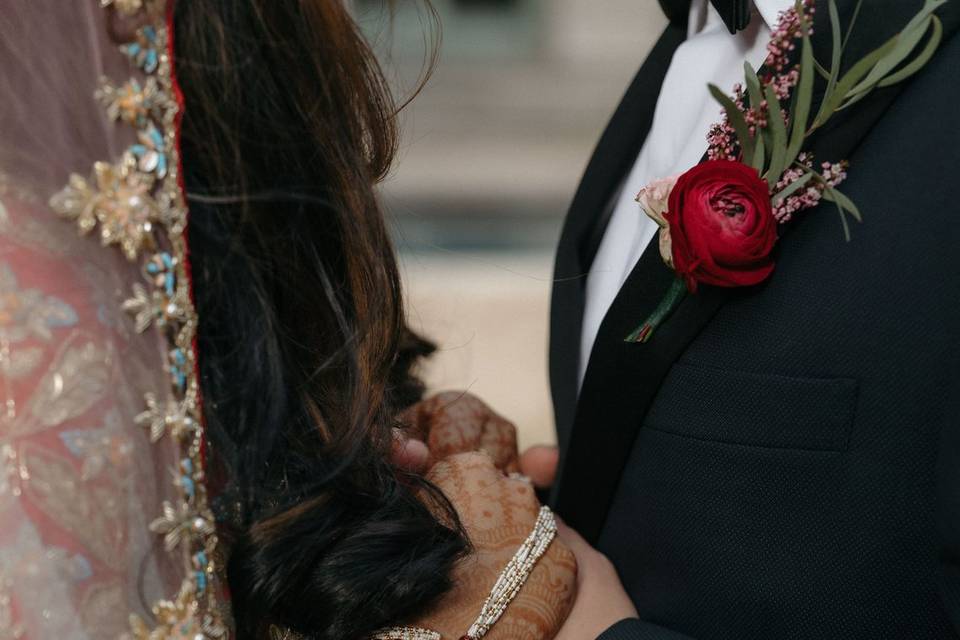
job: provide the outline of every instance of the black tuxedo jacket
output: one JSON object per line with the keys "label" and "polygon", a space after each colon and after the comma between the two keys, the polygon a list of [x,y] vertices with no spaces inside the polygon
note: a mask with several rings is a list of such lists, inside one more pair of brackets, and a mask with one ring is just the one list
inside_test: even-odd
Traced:
{"label": "black tuxedo jacket", "polygon": [[[945,41],[926,69],[902,86],[883,90],[853,108],[811,144],[819,160],[851,160],[850,178],[842,188],[859,206],[865,219],[845,242],[838,213],[830,204],[805,212],[781,240],[774,276],[760,287],[735,290],[707,288],[688,298],[648,344],[627,344],[624,339],[659,301],[671,278],[653,243],[627,280],[603,322],[578,397],[577,370],[586,277],[609,216],[609,205],[645,140],[665,71],[686,30],[671,24],[642,67],[601,140],[569,212],[558,251],[552,305],[550,369],[562,464],[553,500],[560,514],[612,559],[641,616],[609,629],[604,639],[936,639],[960,637],[960,36],[960,1],[941,7]],[[845,59],[855,61],[901,28],[922,4],[922,0],[866,0]],[[826,2],[818,2],[817,59],[830,60]],[[841,15],[849,21],[855,1],[839,0]]]}

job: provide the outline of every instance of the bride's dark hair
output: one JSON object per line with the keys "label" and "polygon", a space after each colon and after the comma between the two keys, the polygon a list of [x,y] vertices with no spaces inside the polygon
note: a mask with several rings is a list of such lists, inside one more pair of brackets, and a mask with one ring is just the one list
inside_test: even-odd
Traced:
{"label": "bride's dark hair", "polygon": [[189,235],[199,326],[200,374],[209,439],[209,481],[219,496],[216,507],[229,548],[228,575],[239,639],[267,637],[271,625],[289,628],[310,639],[353,640],[422,613],[448,589],[452,566],[467,548],[466,537],[447,499],[423,480],[395,469],[388,461],[397,412],[423,394],[410,366],[432,348],[406,328],[394,252],[373,187],[388,172],[397,146],[396,107],[380,67],[342,0],[179,0],[175,9],[176,70],[185,100],[182,140],[185,180],[191,212]]}

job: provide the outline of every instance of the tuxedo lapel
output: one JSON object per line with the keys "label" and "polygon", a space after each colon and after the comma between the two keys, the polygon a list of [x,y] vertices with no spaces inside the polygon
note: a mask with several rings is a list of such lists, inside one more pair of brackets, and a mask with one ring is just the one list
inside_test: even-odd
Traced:
{"label": "tuxedo lapel", "polygon": [[558,435],[561,445],[566,441],[572,426],[578,390],[577,377],[582,316],[584,308],[586,278],[611,212],[610,206],[616,190],[634,162],[650,128],[660,88],[675,49],[684,41],[684,28],[671,24],[664,32],[633,81],[600,140],[572,203],[558,247],[551,304],[550,353],[550,373]]}
{"label": "tuxedo lapel", "polygon": [[752,0],[711,0],[711,3],[720,15],[731,34],[735,33],[746,28],[750,21]]}
{"label": "tuxedo lapel", "polygon": [[697,296],[687,296],[667,322],[660,326],[652,340],[642,344],[625,342],[625,338],[659,303],[674,277],[674,273],[664,265],[656,242],[651,242],[634,268],[605,317],[597,336],[582,387],[570,440],[562,452],[556,492],[555,509],[592,544],[596,542],[639,428],[669,369],[732,292],[724,289],[703,287]]}
{"label": "tuxedo lapel", "polygon": [[[704,286],[696,296],[688,296],[667,322],[660,327],[650,342],[643,344],[625,343],[624,338],[655,308],[674,275],[661,262],[655,241],[651,243],[630,275],[601,325],[583,384],[570,437],[563,448],[554,504],[561,515],[591,543],[597,541],[624,467],[633,450],[636,434],[668,371],[725,302],[733,296],[755,295],[760,289],[726,289]],[[836,161],[849,157],[904,88],[903,84],[874,93],[830,126],[808,144],[819,160]],[[847,48],[846,61],[859,59],[905,25],[922,4],[921,0],[882,0],[871,7],[870,16],[862,15]],[[818,59],[830,60],[829,26],[824,20],[828,13],[825,2],[818,4],[814,46]],[[953,7],[943,13],[946,37],[956,30],[960,11]],[[849,21],[856,1],[840,1],[844,25]],[[820,207],[801,216],[800,222],[831,213]],[[553,316],[554,327],[573,318]]]}

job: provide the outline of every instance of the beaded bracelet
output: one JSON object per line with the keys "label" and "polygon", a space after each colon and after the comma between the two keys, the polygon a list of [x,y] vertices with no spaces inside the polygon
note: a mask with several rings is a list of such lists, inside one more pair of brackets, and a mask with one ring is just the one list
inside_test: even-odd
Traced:
{"label": "beaded bracelet", "polygon": [[[460,640],[480,640],[500,618],[527,580],[536,564],[546,551],[556,536],[557,528],[553,513],[548,507],[542,506],[533,530],[505,567],[484,603],[480,614],[468,631]],[[441,634],[425,629],[413,627],[394,627],[379,632],[373,636],[371,640],[442,640]]]}

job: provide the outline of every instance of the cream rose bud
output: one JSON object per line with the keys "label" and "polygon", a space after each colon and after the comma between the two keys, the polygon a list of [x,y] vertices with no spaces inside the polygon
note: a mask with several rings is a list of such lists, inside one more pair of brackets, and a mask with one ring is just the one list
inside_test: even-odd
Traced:
{"label": "cream rose bud", "polygon": [[662,228],[669,227],[663,214],[667,211],[669,196],[680,175],[678,174],[673,176],[656,180],[640,190],[636,198],[646,214]]}
{"label": "cream rose bud", "polygon": [[663,260],[670,268],[674,268],[672,252],[672,240],[670,234],[669,225],[664,216],[668,208],[669,196],[681,174],[656,180],[640,190],[636,198],[646,215],[656,222],[660,228],[659,237],[659,249]]}

